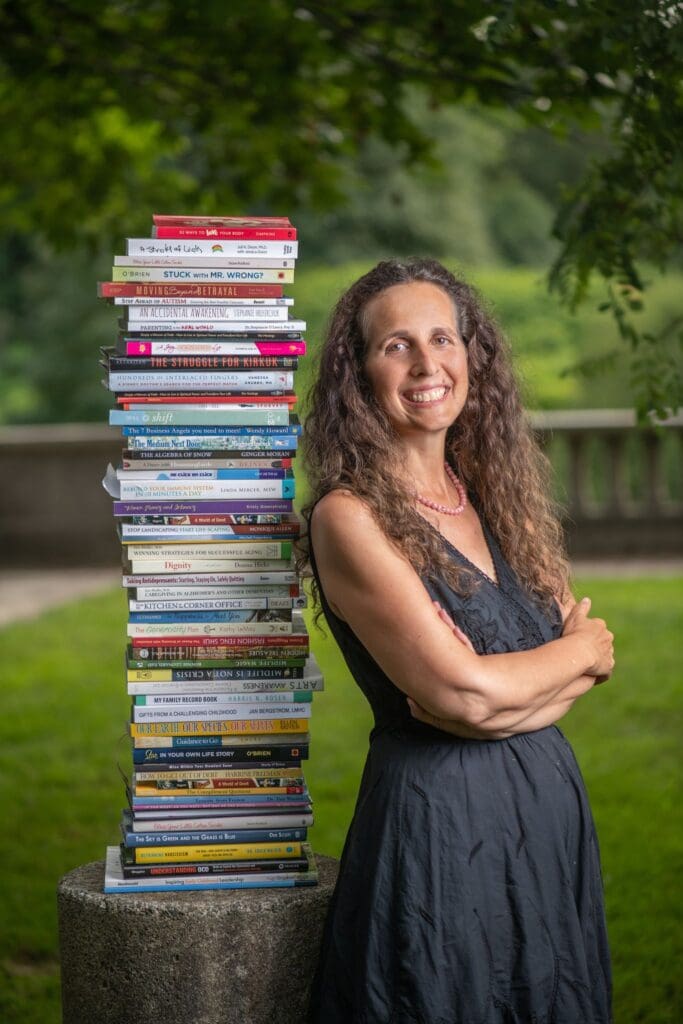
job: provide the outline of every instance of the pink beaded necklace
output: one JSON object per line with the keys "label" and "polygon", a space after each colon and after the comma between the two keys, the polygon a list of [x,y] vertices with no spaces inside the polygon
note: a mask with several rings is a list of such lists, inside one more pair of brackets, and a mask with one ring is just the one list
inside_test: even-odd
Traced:
{"label": "pink beaded necklace", "polygon": [[467,498],[465,488],[449,464],[446,461],[444,464],[445,472],[457,491],[459,504],[455,507],[451,507],[437,503],[429,499],[418,493],[414,495],[418,502],[434,511],[444,514],[454,516],[460,515],[464,510],[467,504]]}

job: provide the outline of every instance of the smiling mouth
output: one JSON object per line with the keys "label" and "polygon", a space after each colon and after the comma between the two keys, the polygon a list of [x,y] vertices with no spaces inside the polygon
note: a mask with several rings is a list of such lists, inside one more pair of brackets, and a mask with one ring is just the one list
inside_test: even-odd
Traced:
{"label": "smiling mouth", "polygon": [[432,404],[442,401],[451,389],[442,385],[428,390],[405,392],[402,397],[408,402],[412,404]]}

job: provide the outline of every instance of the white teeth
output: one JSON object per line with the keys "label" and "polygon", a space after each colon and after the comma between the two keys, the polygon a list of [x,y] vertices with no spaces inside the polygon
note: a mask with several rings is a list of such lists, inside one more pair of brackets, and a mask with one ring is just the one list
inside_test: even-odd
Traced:
{"label": "white teeth", "polygon": [[411,393],[405,393],[409,401],[418,403],[425,403],[439,400],[444,397],[447,389],[443,387],[439,387],[428,391],[422,391]]}

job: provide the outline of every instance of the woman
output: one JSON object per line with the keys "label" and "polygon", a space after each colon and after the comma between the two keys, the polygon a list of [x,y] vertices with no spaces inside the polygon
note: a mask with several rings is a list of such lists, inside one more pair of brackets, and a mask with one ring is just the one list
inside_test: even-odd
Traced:
{"label": "woman", "polygon": [[559,528],[545,489],[544,464],[524,420],[503,339],[468,287],[434,261],[382,262],[345,292],[332,316],[306,426],[306,459],[314,499],[308,509],[310,558],[321,606],[352,673],[372,706],[376,724],[329,914],[310,1012],[313,1024],[546,1024],[606,1024],[610,1019],[610,975],[597,846],[588,800],[570,747],[554,724],[577,699],[609,676],[613,666],[612,636],[601,620],[588,618],[589,602],[571,600]]}

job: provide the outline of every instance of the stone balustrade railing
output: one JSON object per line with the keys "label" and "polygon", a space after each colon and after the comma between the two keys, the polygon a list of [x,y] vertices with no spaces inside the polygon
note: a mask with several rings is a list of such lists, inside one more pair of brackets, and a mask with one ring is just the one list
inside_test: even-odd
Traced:
{"label": "stone balustrade railing", "polygon": [[[683,554],[682,448],[683,442],[683,416],[678,415],[656,429],[638,429],[631,410],[587,410],[534,413],[533,423],[554,464],[559,482],[560,497],[567,510],[567,527],[570,550],[574,556],[671,556]],[[4,567],[116,566],[121,552],[112,529],[110,500],[99,484],[107,464],[120,458],[121,439],[117,430],[91,423],[0,428],[0,537]]]}
{"label": "stone balustrade railing", "polygon": [[534,427],[552,462],[558,484],[558,495],[566,511],[566,526],[570,551],[574,556],[674,556],[683,554],[683,415],[673,416],[657,427],[639,428],[632,410],[581,410],[534,413]]}

